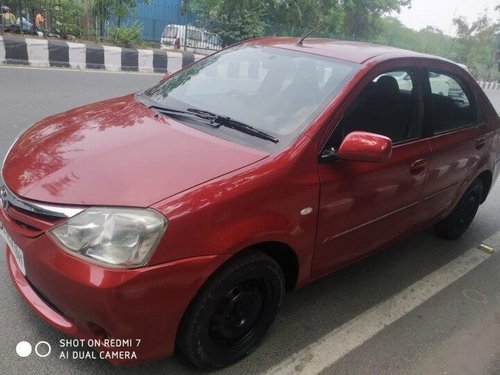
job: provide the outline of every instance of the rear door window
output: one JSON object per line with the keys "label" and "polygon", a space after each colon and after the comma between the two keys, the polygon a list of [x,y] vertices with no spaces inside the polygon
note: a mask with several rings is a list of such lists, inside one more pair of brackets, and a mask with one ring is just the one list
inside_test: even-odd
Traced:
{"label": "rear door window", "polygon": [[429,71],[428,76],[431,93],[431,101],[432,105],[434,133],[437,134],[455,130],[468,126],[473,125],[477,122],[477,112],[471,91],[466,85],[457,78],[445,73],[434,71]]}

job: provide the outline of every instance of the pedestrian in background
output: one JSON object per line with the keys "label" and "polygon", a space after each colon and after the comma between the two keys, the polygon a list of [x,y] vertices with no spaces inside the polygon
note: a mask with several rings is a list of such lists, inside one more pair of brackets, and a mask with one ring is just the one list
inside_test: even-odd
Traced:
{"label": "pedestrian in background", "polygon": [[42,12],[40,12],[36,14],[35,19],[35,27],[38,29],[43,29],[44,27],[44,19],[41,13]]}
{"label": "pedestrian in background", "polygon": [[21,12],[21,17],[17,19],[17,25],[21,27],[23,31],[28,32],[32,30],[33,26],[33,24],[28,21],[27,18],[26,12],[23,10]]}
{"label": "pedestrian in background", "polygon": [[2,22],[4,26],[5,29],[12,27],[15,23],[15,17],[13,13],[12,15],[10,8],[7,6],[2,6]]}

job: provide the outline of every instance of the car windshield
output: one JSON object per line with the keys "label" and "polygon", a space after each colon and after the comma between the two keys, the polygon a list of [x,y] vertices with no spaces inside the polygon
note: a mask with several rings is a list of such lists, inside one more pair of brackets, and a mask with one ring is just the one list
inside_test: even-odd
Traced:
{"label": "car windshield", "polygon": [[251,46],[245,45],[235,47],[207,58],[194,64],[143,93],[157,106],[173,109],[195,108],[231,118],[272,135],[283,145],[294,139],[339,91],[360,66],[356,64],[306,53],[264,46]]}

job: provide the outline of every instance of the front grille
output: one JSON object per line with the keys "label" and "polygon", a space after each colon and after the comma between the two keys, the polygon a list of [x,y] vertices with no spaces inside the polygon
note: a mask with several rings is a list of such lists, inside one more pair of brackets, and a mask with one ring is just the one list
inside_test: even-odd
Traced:
{"label": "front grille", "polygon": [[5,216],[17,225],[22,235],[29,237],[36,237],[60,222],[62,219],[53,216],[37,214],[15,206],[10,204],[4,212]]}
{"label": "front grille", "polygon": [[82,211],[84,209],[68,207],[48,205],[26,200],[15,195],[7,187],[3,186],[0,189],[0,207],[6,218],[15,224],[20,234],[27,237],[35,237],[72,216]]}

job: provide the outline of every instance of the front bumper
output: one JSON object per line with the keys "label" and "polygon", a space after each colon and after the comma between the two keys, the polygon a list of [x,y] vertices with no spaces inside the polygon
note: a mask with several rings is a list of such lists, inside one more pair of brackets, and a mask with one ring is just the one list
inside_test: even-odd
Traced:
{"label": "front bumper", "polygon": [[[9,248],[6,249],[7,263],[11,277],[20,294],[32,309],[51,326],[75,338],[132,340],[134,347],[125,349],[134,351],[137,359],[106,358],[115,365],[144,362],[169,356],[174,350],[177,330],[185,310],[196,293],[206,280],[227,258],[222,256],[207,256],[185,259],[155,266],[126,270],[108,269],[71,256],[58,248],[45,234],[35,238],[28,238],[17,234],[0,210],[0,217],[13,241],[23,250],[26,269],[26,277],[21,273]],[[98,347],[99,350],[113,350],[114,348]]]}

